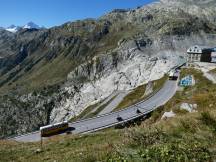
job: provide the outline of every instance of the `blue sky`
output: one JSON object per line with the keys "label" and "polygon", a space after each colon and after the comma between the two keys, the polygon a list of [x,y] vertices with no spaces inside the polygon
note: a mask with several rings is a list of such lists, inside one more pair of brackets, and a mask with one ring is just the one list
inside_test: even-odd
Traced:
{"label": "blue sky", "polygon": [[116,8],[132,8],[152,2],[153,0],[0,0],[0,27],[6,27],[12,24],[19,25],[23,25],[30,21],[32,21],[39,25],[42,25],[46,27],[49,27],[63,24],[63,23],[80,19],[89,18],[96,18]]}

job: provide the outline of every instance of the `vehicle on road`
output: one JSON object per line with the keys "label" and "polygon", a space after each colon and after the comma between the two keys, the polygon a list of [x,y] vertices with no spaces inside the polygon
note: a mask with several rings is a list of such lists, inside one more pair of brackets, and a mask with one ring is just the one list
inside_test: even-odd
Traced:
{"label": "vehicle on road", "polygon": [[123,118],[119,116],[117,117],[117,121],[121,122],[122,120],[123,122]]}
{"label": "vehicle on road", "polygon": [[52,125],[48,125],[43,127],[40,127],[41,137],[48,137],[59,134],[67,132],[69,128],[69,123],[67,121],[63,121],[65,122],[57,123]]}
{"label": "vehicle on road", "polygon": [[139,109],[136,110],[137,114],[141,114],[143,112]]}
{"label": "vehicle on road", "polygon": [[169,80],[177,80],[178,78],[178,73],[180,73],[176,70],[172,70],[171,72],[170,70],[169,76]]}

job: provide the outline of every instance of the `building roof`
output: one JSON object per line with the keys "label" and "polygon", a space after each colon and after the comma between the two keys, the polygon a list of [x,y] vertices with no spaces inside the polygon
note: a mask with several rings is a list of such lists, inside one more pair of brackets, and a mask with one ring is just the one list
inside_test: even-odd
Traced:
{"label": "building roof", "polygon": [[191,47],[187,50],[188,55],[189,54],[194,54],[194,53],[198,54],[202,54],[203,52],[204,51],[208,51],[206,50],[211,51],[212,51],[216,50],[216,48],[202,45],[196,45]]}

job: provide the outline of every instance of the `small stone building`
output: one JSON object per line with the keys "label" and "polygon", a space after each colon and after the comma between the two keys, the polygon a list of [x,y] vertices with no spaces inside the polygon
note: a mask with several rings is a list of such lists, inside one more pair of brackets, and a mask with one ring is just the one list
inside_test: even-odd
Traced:
{"label": "small stone building", "polygon": [[213,51],[214,48],[204,46],[200,46],[196,45],[192,47],[190,47],[187,51],[187,62],[189,66],[193,63],[196,62],[211,62],[212,58],[211,55]]}

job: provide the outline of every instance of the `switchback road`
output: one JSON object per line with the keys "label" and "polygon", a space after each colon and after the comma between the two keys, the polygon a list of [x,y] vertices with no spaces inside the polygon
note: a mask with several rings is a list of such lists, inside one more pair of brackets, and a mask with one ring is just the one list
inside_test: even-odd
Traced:
{"label": "switchback road", "polygon": [[[147,99],[129,107],[123,110],[106,114],[92,118],[84,120],[82,120],[72,123],[68,125],[76,129],[71,132],[74,134],[83,133],[87,133],[96,131],[111,127],[117,125],[121,124],[125,122],[130,121],[139,117],[146,115],[151,112],[163,105],[167,102],[173,97],[176,92],[177,88],[177,81],[167,80],[164,86],[156,93],[152,96]],[[14,140],[20,142],[35,142],[40,141],[40,132],[38,131],[36,132],[35,132],[12,138],[12,140]]]}

